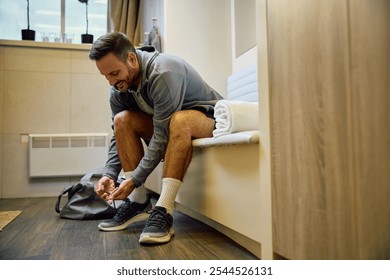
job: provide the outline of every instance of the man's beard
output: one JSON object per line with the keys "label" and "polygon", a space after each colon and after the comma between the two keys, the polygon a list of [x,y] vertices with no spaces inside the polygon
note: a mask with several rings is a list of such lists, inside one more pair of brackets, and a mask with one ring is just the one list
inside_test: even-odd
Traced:
{"label": "man's beard", "polygon": [[120,80],[122,81],[118,81],[114,86],[114,88],[121,92],[126,92],[128,88],[128,86],[125,80]]}

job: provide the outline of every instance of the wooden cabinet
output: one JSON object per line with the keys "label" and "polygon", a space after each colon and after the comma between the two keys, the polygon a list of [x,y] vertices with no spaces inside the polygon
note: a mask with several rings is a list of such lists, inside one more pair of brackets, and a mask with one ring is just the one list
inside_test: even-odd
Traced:
{"label": "wooden cabinet", "polygon": [[273,252],[289,259],[390,259],[390,10],[390,1],[386,0],[293,0],[267,0],[267,36],[269,85],[268,89],[270,126],[270,151],[273,233]]}

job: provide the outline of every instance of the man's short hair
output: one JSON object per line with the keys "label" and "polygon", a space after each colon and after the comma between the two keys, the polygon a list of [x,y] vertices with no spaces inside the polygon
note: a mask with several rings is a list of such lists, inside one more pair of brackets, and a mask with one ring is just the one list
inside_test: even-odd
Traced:
{"label": "man's short hair", "polygon": [[111,32],[113,33],[108,33],[98,38],[93,44],[88,57],[92,60],[98,60],[106,55],[111,52],[119,59],[124,62],[127,60],[127,56],[130,51],[135,53],[135,49],[133,45],[129,39],[126,35],[120,32]]}

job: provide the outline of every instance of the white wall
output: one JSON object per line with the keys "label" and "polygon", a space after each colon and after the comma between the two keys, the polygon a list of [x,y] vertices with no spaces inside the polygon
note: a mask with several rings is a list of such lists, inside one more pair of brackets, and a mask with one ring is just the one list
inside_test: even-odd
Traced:
{"label": "white wall", "polygon": [[108,85],[106,81],[97,70],[94,62],[90,61],[88,57],[89,46],[82,46],[78,49],[51,48],[55,43],[30,42],[30,43],[15,41],[16,46],[8,45],[4,41],[0,41],[0,198],[52,196],[57,196],[62,188],[80,179],[68,177],[54,178],[30,179],[28,172],[28,143],[21,143],[21,134],[62,133],[111,133],[111,113],[108,100]]}
{"label": "white wall", "polygon": [[230,8],[230,0],[165,0],[164,11],[164,52],[180,56],[189,62],[213,88],[217,90],[221,95],[226,96],[227,78],[232,73],[231,27]]}

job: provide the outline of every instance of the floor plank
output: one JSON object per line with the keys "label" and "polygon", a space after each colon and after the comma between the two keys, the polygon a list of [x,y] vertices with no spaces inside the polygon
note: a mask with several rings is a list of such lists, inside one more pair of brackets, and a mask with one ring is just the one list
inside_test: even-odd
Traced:
{"label": "floor plank", "polygon": [[39,259],[46,260],[142,260],[146,259],[155,260],[252,260],[258,258],[227,237],[205,224],[178,212],[174,212],[174,220],[175,236],[168,244],[154,246],[143,246],[139,244],[138,239],[143,228],[144,222],[136,223],[124,231],[116,232],[103,232],[98,230],[97,226],[100,221],[80,221],[60,219],[54,209],[56,198],[25,198],[21,199],[0,199],[0,211],[23,210],[22,214],[4,228],[0,235],[0,259],[15,260]]}

